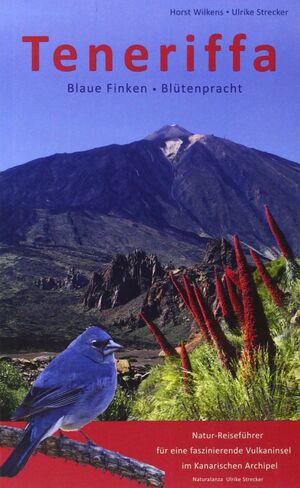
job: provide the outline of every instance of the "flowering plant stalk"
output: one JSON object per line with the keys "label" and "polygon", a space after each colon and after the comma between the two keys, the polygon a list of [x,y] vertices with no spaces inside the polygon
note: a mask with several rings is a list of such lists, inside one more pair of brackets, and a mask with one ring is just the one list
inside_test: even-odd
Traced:
{"label": "flowering plant stalk", "polygon": [[229,277],[234,284],[235,286],[239,287],[239,280],[238,273],[233,270],[227,266],[225,264],[223,267],[225,275]]}
{"label": "flowering plant stalk", "polygon": [[191,393],[192,389],[192,377],[190,373],[192,372],[192,368],[189,356],[184,344],[182,340],[180,351],[181,365],[183,373],[183,383],[184,389],[187,393]]}
{"label": "flowering plant stalk", "polygon": [[237,234],[234,238],[234,244],[236,260],[237,263],[244,310],[244,344],[243,355],[244,359],[254,366],[256,363],[256,354],[260,348],[267,350],[269,356],[270,366],[272,365],[275,353],[275,345],[271,337],[267,321],[261,300],[258,294],[253,278],[252,273],[249,267],[242,249]]}
{"label": "flowering plant stalk", "polygon": [[261,260],[257,254],[254,250],[250,249],[250,254],[253,261],[258,271],[260,277],[262,281],[266,287],[270,295],[274,302],[278,307],[284,307],[285,296],[284,292],[279,288],[268,272],[268,271]]}
{"label": "flowering plant stalk", "polygon": [[174,287],[175,288],[186,307],[191,313],[199,328],[204,338],[209,343],[211,339],[208,331],[203,317],[200,309],[193,295],[192,291],[188,282],[187,278],[183,275],[184,289],[180,284],[172,273],[169,275]]}
{"label": "flowering plant stalk", "polygon": [[142,311],[140,314],[140,318],[142,319],[154,336],[157,342],[167,357],[178,357],[178,354],[176,350],[168,341],[165,336],[161,331],[154,323],[149,321],[146,317]]}
{"label": "flowering plant stalk", "polygon": [[234,375],[234,363],[237,358],[237,352],[235,348],[228,340],[219,323],[215,318],[202,293],[197,285],[194,285],[193,287],[196,298],[203,315],[205,322],[217,351],[220,360],[222,365],[227,369]]}
{"label": "flowering plant stalk", "polygon": [[287,260],[293,261],[295,258],[292,250],[284,234],[279,227],[273,216],[270,211],[268,206],[266,204],[265,207],[265,212],[267,221],[270,229],[273,235],[279,249],[281,253],[286,259]]}
{"label": "flowering plant stalk", "polygon": [[243,329],[244,321],[244,315],[243,304],[241,299],[239,295],[236,291],[235,287],[231,279],[225,273],[224,277],[228,293],[229,298],[232,305],[232,307],[237,318],[241,328]]}
{"label": "flowering plant stalk", "polygon": [[215,271],[215,281],[216,293],[219,304],[221,309],[222,315],[224,319],[228,325],[232,330],[236,330],[238,324],[237,323],[236,317],[230,300],[226,289],[216,270]]}
{"label": "flowering plant stalk", "polygon": [[184,273],[182,276],[184,287],[188,298],[189,306],[193,316],[201,331],[205,340],[208,342],[212,341],[208,330],[201,310],[199,306],[197,301],[190,283],[188,279]]}
{"label": "flowering plant stalk", "polygon": [[169,275],[170,278],[172,283],[178,294],[187,308],[191,311],[189,301],[186,293],[176,278],[173,273],[170,272]]}

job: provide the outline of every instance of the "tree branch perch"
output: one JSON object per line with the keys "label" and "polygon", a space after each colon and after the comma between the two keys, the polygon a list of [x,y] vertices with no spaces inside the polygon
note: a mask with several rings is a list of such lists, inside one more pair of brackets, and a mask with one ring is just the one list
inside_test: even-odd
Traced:
{"label": "tree branch perch", "polygon": [[[164,472],[155,467],[121,455],[113,451],[107,450],[99,446],[86,444],[73,441],[65,437],[62,444],[58,438],[53,436],[44,440],[37,449],[36,451],[52,457],[61,457],[67,460],[72,460],[83,465],[89,465],[117,475],[121,478],[124,477],[155,488],[164,488]],[[14,448],[19,443],[23,430],[14,427],[0,426],[0,447]]]}

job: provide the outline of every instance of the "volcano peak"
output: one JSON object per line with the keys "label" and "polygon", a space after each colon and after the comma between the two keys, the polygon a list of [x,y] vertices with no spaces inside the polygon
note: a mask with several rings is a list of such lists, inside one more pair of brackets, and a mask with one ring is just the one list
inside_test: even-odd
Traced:
{"label": "volcano peak", "polygon": [[165,125],[163,126],[159,129],[149,135],[145,137],[145,140],[153,141],[156,140],[175,139],[180,138],[185,138],[190,136],[194,134],[193,133],[180,126],[177,124],[172,124],[170,125]]}

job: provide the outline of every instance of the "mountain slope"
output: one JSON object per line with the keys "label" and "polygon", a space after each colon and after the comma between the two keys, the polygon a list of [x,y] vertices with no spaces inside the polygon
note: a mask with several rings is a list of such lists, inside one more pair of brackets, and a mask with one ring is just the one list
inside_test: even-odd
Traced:
{"label": "mountain slope", "polygon": [[[41,282],[64,282],[69,268],[73,268],[85,278],[90,279],[94,271],[100,272],[116,253],[128,254],[138,247],[156,255],[163,264],[173,261],[176,266],[199,263],[202,259],[205,247],[212,237],[229,237],[237,232],[243,241],[267,256],[274,255],[277,251],[263,214],[263,203],[268,203],[274,215],[287,236],[296,254],[300,254],[299,230],[300,226],[300,166],[276,156],[251,149],[217,137],[193,134],[177,125],[163,127],[143,140],[122,146],[115,145],[72,154],[58,154],[31,162],[0,173],[0,333],[1,351],[60,349],[91,323],[103,323],[122,342],[138,347],[149,347],[149,336],[144,328],[133,329],[130,334],[115,324],[137,316],[145,300],[145,293],[110,311],[84,308],[83,301],[86,289],[59,288],[48,291],[34,285]],[[172,323],[169,330],[174,330],[174,340],[177,333]]]}
{"label": "mountain slope", "polygon": [[173,125],[164,127],[142,140],[121,146],[113,145],[73,154],[59,154],[33,161],[0,173],[0,242],[35,247],[74,249],[83,253],[90,252],[101,257],[142,247],[148,252],[154,252],[165,261],[172,259],[179,263],[197,261],[208,238],[222,236],[229,238],[234,233],[239,233],[242,240],[268,256],[274,253],[274,243],[263,218],[263,203],[268,203],[277,219],[287,233],[296,252],[300,252],[299,237],[295,231],[300,225],[300,215],[296,211],[300,206],[300,167],[296,163],[213,136],[193,135],[179,126]]}

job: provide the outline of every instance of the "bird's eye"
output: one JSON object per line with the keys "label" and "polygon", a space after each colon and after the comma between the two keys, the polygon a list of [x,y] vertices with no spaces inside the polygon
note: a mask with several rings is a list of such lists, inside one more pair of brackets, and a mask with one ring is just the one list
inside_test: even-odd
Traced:
{"label": "bird's eye", "polygon": [[94,347],[99,349],[104,347],[108,344],[109,340],[102,341],[94,340],[92,342],[91,340],[91,345]]}

